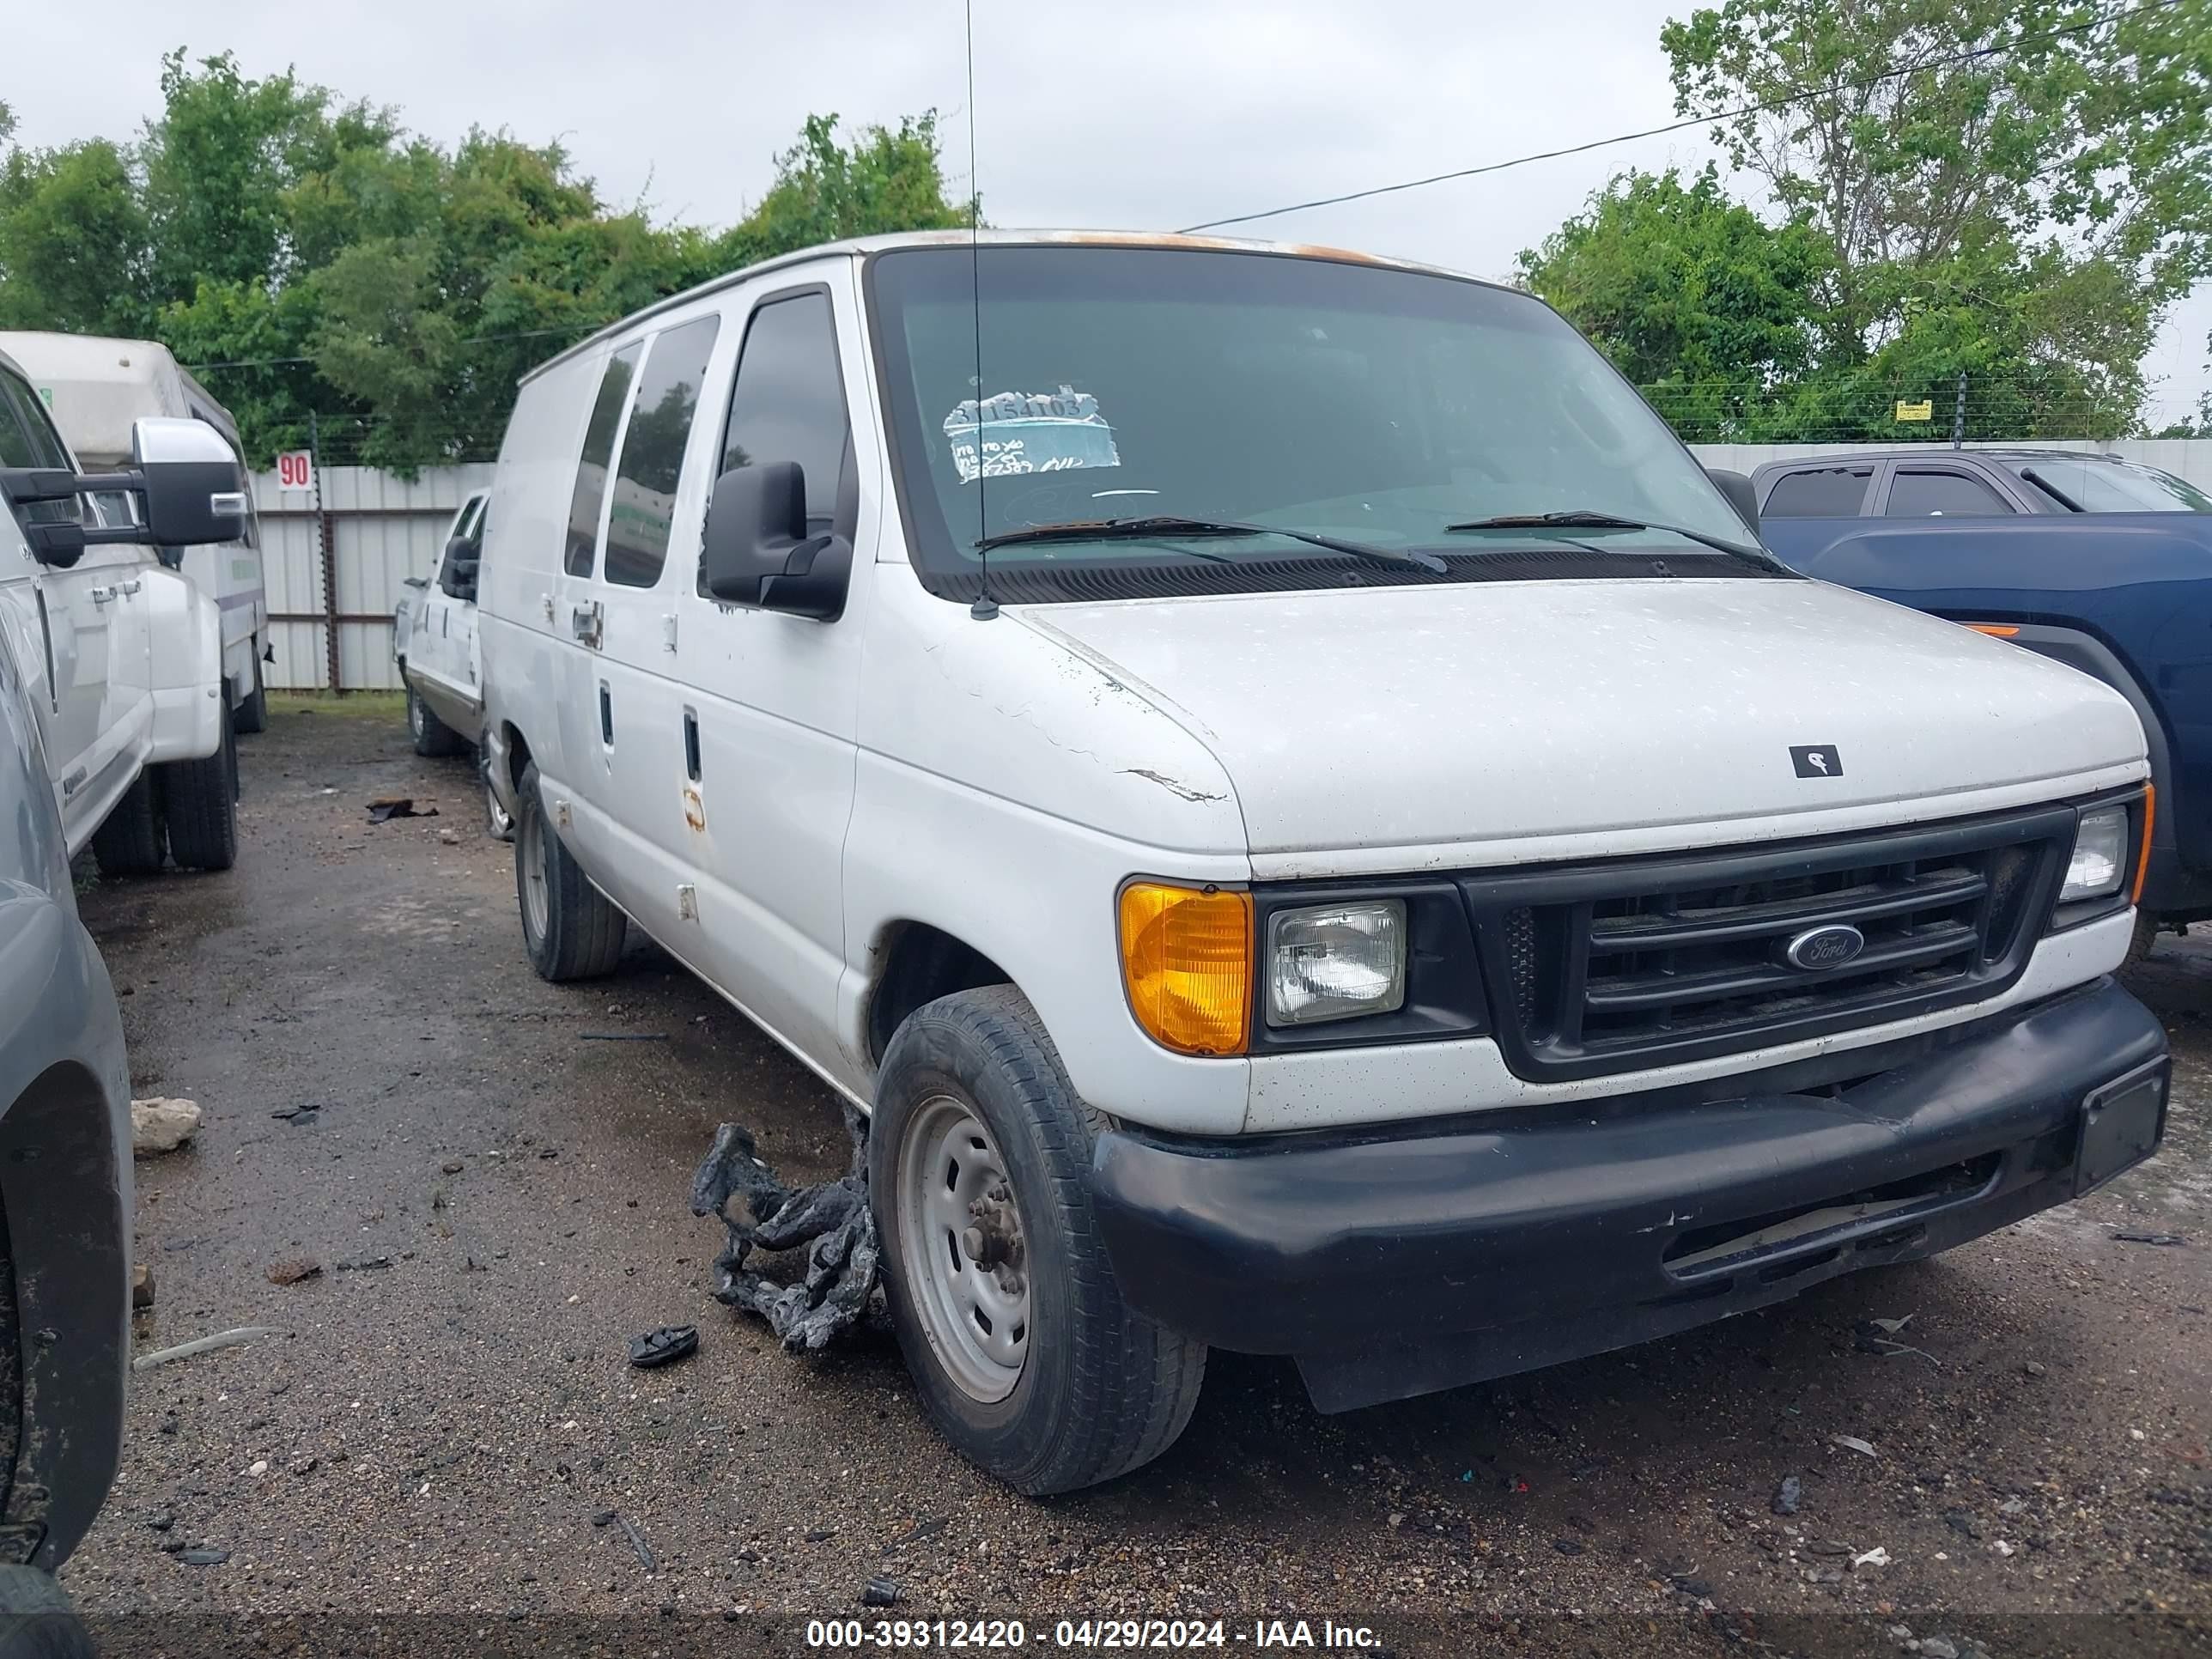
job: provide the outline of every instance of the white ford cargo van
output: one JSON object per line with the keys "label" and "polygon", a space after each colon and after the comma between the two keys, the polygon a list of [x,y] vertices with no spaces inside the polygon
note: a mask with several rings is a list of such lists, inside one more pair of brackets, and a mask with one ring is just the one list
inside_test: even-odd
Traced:
{"label": "white ford cargo van", "polygon": [[252,507],[234,451],[213,427],[192,418],[149,416],[132,422],[128,468],[84,478],[29,383],[7,356],[0,354],[0,490],[14,503],[13,526],[0,520],[0,625],[14,632],[18,660],[36,681],[32,697],[71,857],[90,844],[106,874],[151,874],[169,858],[185,869],[228,870],[235,860],[236,753],[222,664],[218,605],[161,559],[161,550],[234,541]]}
{"label": "white ford cargo van", "polygon": [[870,1114],[868,1172],[895,1323],[928,1409],[962,1451],[1024,1492],[1073,1488],[1155,1457],[1188,1420],[1209,1346],[1294,1356],[1319,1407],[1339,1411],[1609,1349],[1754,1308],[1850,1269],[1930,1255],[2075,1195],[2151,1152],[2161,1135],[2168,1065],[2161,1026],[2116,984],[2149,815],[2142,733],[2124,702],[2088,678],[1974,633],[1788,573],[1636,393],[1558,316],[1523,293],[1355,255],[1170,237],[908,235],[823,248],[740,272],[646,311],[548,363],[524,383],[499,461],[478,583],[492,779],[514,813],[524,942],[549,979],[608,971],[633,921]]}
{"label": "white ford cargo van", "polygon": [[[243,461],[239,433],[228,411],[157,342],[39,332],[0,331],[0,349],[15,360],[45,403],[80,465],[103,470],[129,464],[133,422],[145,416],[188,417],[206,422]],[[185,574],[215,605],[220,616],[224,688],[235,732],[246,735],[264,730],[266,717],[263,665],[270,640],[258,520],[250,500],[234,540],[219,545],[162,550],[163,560]]]}

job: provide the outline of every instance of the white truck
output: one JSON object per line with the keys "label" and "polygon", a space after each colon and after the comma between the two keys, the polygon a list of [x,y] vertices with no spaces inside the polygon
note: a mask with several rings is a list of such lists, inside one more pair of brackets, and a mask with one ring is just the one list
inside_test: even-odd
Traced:
{"label": "white truck", "polygon": [[923,1401],[961,1451],[1025,1492],[1108,1479],[1161,1453],[1189,1417],[1209,1347],[1294,1356],[1320,1407],[1341,1411],[1609,1349],[1759,1307],[1848,1270],[1929,1255],[2072,1198],[2151,1153],[2162,1134],[2169,1062],[2161,1024],[2117,984],[2152,812],[2142,729],[2124,701],[2085,676],[1957,627],[1791,574],[1761,549],[1738,480],[1709,477],[1601,356],[1528,294],[1362,255],[1189,238],[1002,233],[896,237],[815,249],[733,274],[618,323],[526,379],[503,444],[478,577],[489,780],[514,814],[523,943],[549,980],[610,972],[635,922],[861,1109],[889,1306]]}
{"label": "white truck", "polygon": [[70,857],[90,845],[106,874],[151,874],[170,858],[185,869],[227,870],[235,862],[237,773],[217,605],[162,560],[161,549],[219,545],[236,539],[252,509],[245,474],[231,446],[208,423],[187,417],[143,416],[134,422],[126,468],[84,475],[23,373],[0,353],[0,490],[14,510],[0,525],[0,615],[27,681]]}
{"label": "white truck", "polygon": [[[392,638],[394,659],[404,688],[410,733],[416,754],[434,757],[474,750],[482,761],[483,699],[478,635],[477,573],[485,529],[487,491],[477,491],[467,496],[451,520],[434,576],[405,578],[405,590],[395,606]],[[510,839],[514,824],[497,795],[486,787],[487,830],[497,839]]]}
{"label": "white truck", "polygon": [[[13,358],[32,383],[81,465],[94,468],[121,467],[129,460],[133,422],[144,416],[195,418],[210,426],[243,461],[237,425],[229,414],[162,344],[150,341],[0,330],[0,349]],[[162,560],[180,571],[216,605],[221,618],[224,685],[235,732],[247,735],[264,730],[266,716],[263,666],[272,651],[258,520],[250,503],[235,540],[211,547],[162,549]]]}

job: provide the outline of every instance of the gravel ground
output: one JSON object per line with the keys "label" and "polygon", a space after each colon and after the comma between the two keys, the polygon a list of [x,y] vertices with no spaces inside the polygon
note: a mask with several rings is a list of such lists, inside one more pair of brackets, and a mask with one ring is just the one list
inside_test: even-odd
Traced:
{"label": "gravel ground", "polygon": [[[1107,1489],[1032,1503],[979,1477],[935,1438],[882,1328],[816,1363],[790,1357],[706,1294],[720,1228],[688,1214],[688,1177],[722,1118],[745,1121],[787,1178],[828,1178],[846,1158],[835,1100],[794,1061],[649,945],[605,984],[555,988],[528,971],[514,916],[510,850],[483,836],[469,762],[417,760],[391,703],[281,713],[243,748],[242,854],[232,874],[90,885],[82,906],[121,993],[137,1091],[197,1098],[208,1119],[191,1150],[140,1164],[137,1253],[158,1277],[142,1348],[258,1323],[278,1334],[137,1377],[121,1473],[100,1521],[62,1578],[118,1651],[176,1648],[189,1630],[374,1627],[427,1652],[427,1632],[466,1632],[472,1652],[585,1631],[615,1651],[800,1648],[805,1619],[853,1616],[872,1575],[898,1584],[894,1618],[1019,1617],[1038,1646],[1062,1618],[1220,1618],[1225,1647],[1264,1648],[1270,1620],[1367,1627],[1373,1651],[1698,1651],[1745,1638],[1787,1650],[2200,1651],[2212,1611],[2212,1407],[2211,948],[2169,939],[2134,980],[2171,1026],[2179,1061],[2172,1127],[2162,1158],[2096,1197],[1926,1263],[1832,1281],[1784,1307],[1632,1351],[1342,1418],[1316,1415],[1288,1364],[1217,1354],[1190,1430],[1160,1462]],[[623,1363],[630,1334],[684,1321],[701,1327],[696,1358],[651,1375]],[[1858,1322],[1910,1316],[1905,1354],[1862,1352]],[[363,804],[393,793],[441,815],[370,826]],[[2121,1229],[2186,1234],[2180,1248],[2114,1241]],[[1772,1512],[1778,1482],[1796,1476],[1800,1512]]]}

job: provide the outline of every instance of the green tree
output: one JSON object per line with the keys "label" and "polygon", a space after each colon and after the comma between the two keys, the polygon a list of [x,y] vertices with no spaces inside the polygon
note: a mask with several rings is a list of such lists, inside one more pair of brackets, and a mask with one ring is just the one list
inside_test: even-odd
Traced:
{"label": "green tree", "polygon": [[16,149],[0,160],[0,326],[48,328],[76,332],[136,334],[148,325],[147,282],[148,223],[125,155],[103,139],[36,154]]}
{"label": "green tree", "polygon": [[836,142],[837,115],[809,116],[798,143],[777,156],[775,181],[755,210],[717,242],[716,257],[738,265],[825,242],[890,231],[965,228],[980,208],[973,200],[956,206],[945,200],[935,111],[902,119],[895,128],[874,125],[862,129],[848,148]]}
{"label": "green tree", "polygon": [[1712,166],[1686,182],[1678,172],[1620,175],[1541,245],[1519,256],[1522,282],[1575,323],[1689,438],[1717,440],[1735,435],[1757,421],[1776,386],[1806,373],[1817,343],[1812,323],[1813,294],[1832,263],[1825,237],[1800,220],[1773,228],[1726,195]]}
{"label": "green tree", "polygon": [[1662,29],[1681,112],[1714,114],[1714,136],[1734,167],[1761,179],[1782,212],[1821,230],[1834,258],[1816,294],[1822,393],[1874,410],[1892,387],[1921,388],[1964,371],[1987,380],[1986,410],[2026,423],[2001,435],[2108,435],[2128,428],[2142,404],[2139,362],[2162,308],[2212,267],[2212,0],[2099,10],[2084,0],[1849,0],[1814,8],[1790,0],[1726,0]]}
{"label": "green tree", "polygon": [[[839,236],[965,223],[970,207],[946,204],[932,113],[864,130],[841,143],[835,116],[810,118],[757,208],[726,231],[655,223],[641,210],[608,205],[562,149],[474,131],[450,149],[403,130],[393,113],[284,74],[250,78],[228,53],[188,61],[181,52],[163,58],[163,112],[131,146],[98,141],[52,150],[0,147],[0,325],[150,335],[166,343],[234,410],[254,459],[304,441],[313,412],[332,460],[362,460],[401,469],[495,452],[519,377],[549,355],[646,304],[742,264]],[[13,130],[0,106],[0,142]]]}

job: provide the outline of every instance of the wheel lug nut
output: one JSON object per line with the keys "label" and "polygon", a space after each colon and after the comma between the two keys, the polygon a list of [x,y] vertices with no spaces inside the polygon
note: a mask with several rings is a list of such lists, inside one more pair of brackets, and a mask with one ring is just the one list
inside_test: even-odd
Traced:
{"label": "wheel lug nut", "polygon": [[985,1237],[980,1226],[970,1226],[963,1232],[960,1242],[964,1253],[971,1261],[980,1264],[984,1261],[986,1243]]}

